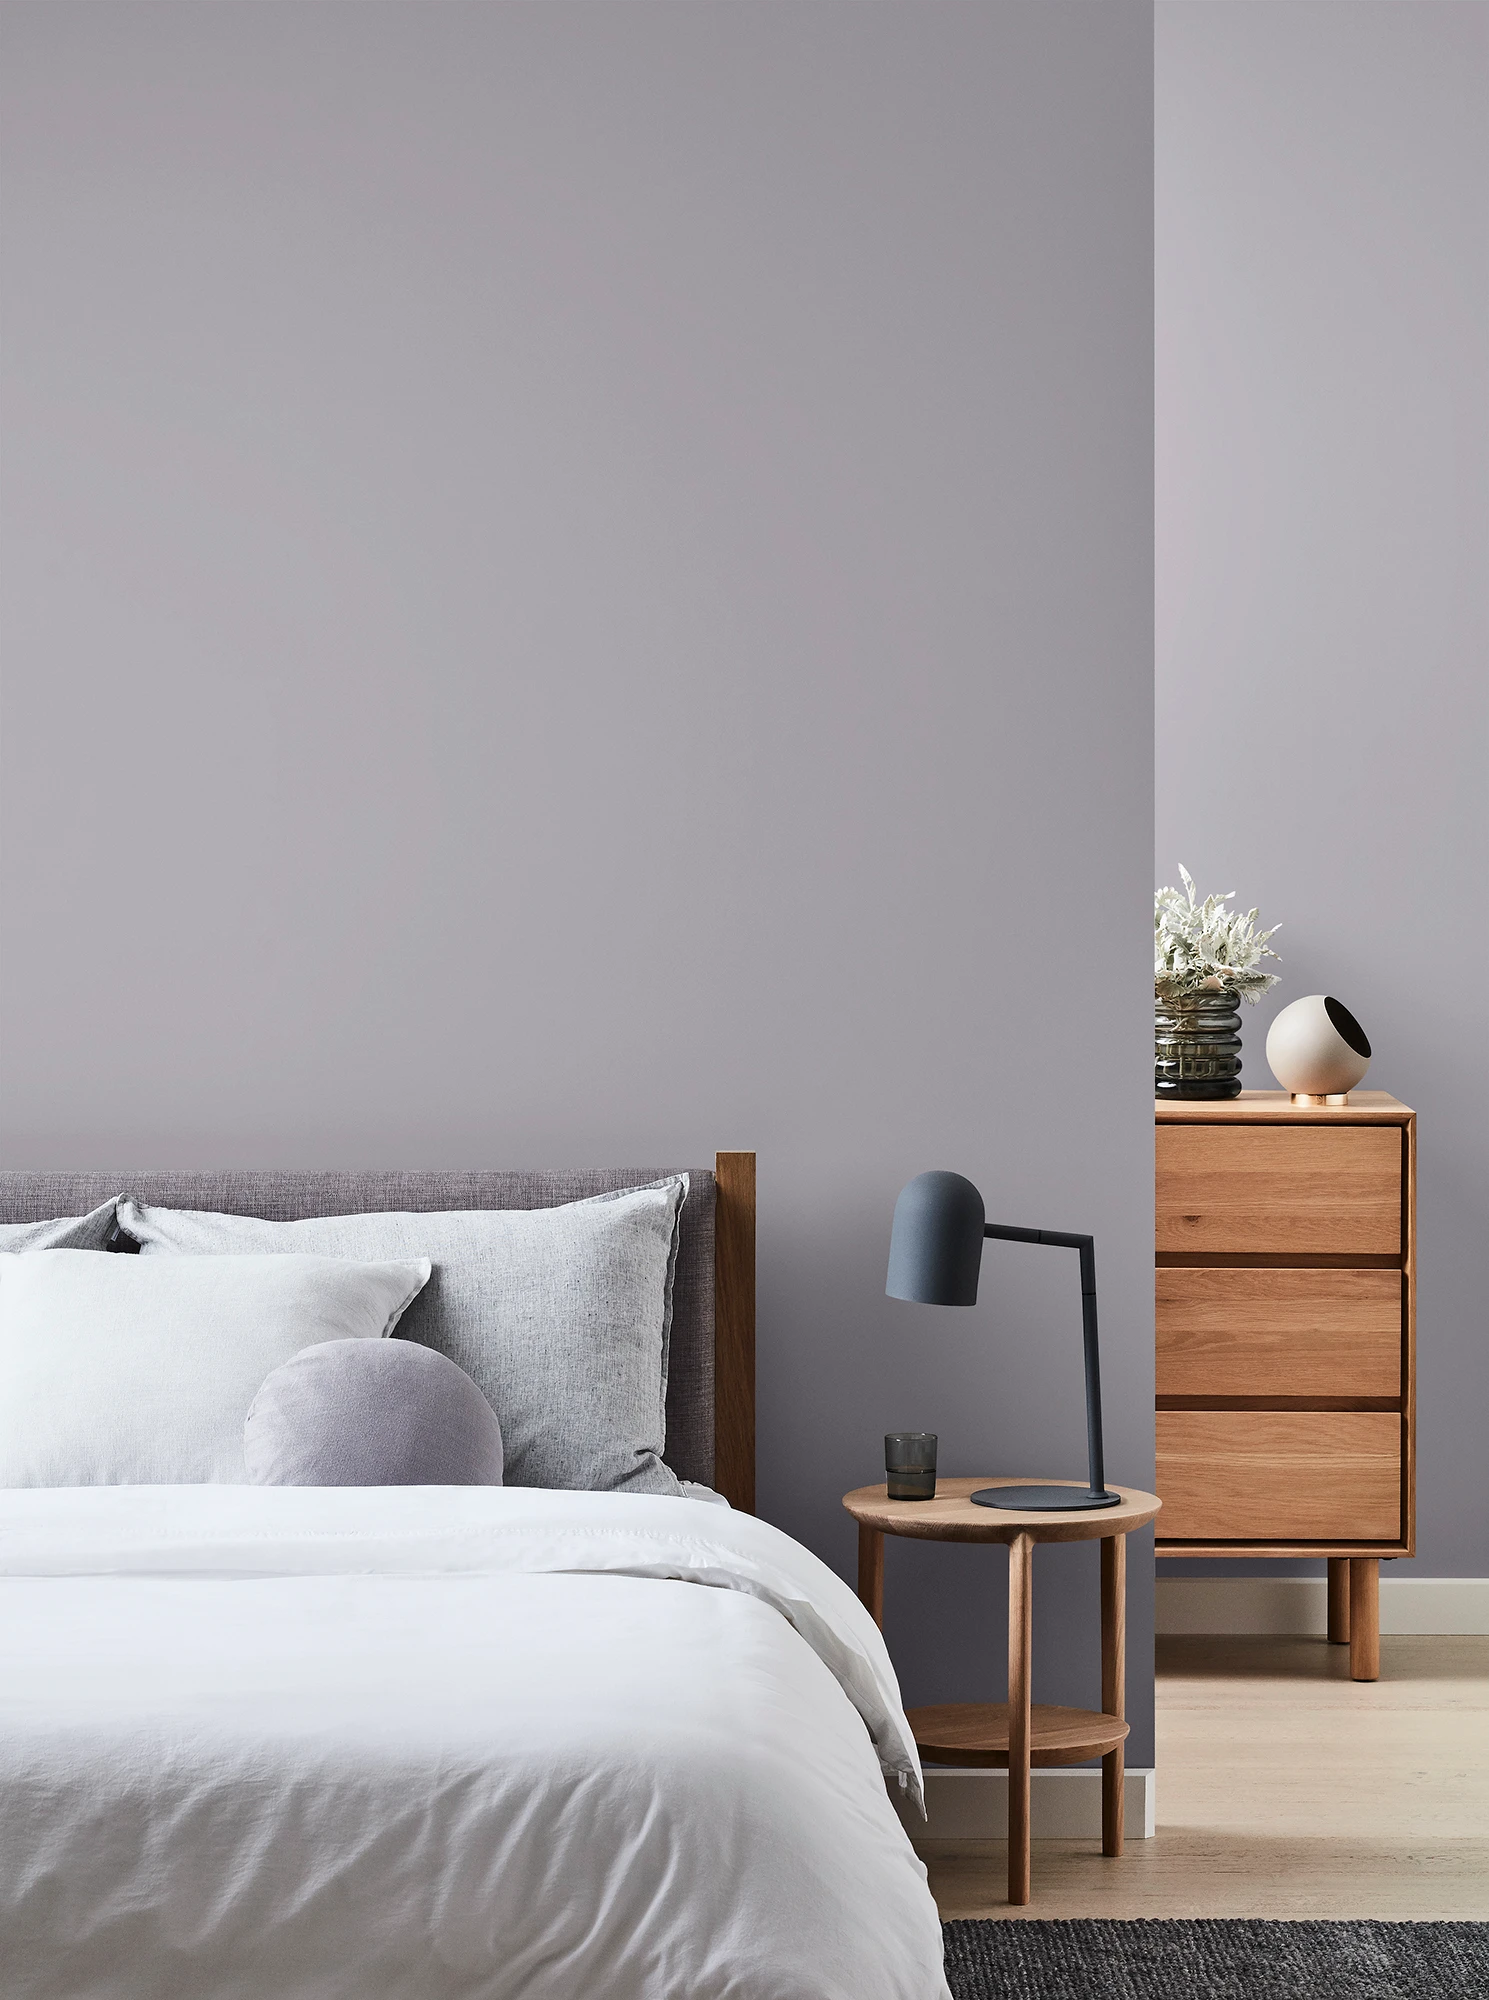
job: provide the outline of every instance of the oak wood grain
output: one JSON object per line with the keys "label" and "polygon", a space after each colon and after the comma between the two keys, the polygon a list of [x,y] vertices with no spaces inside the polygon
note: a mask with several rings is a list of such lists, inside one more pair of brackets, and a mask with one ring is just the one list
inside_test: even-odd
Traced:
{"label": "oak wood grain", "polygon": [[1405,1320],[1404,1326],[1405,1410],[1405,1444],[1402,1469],[1402,1509],[1403,1531],[1409,1555],[1415,1554],[1417,1418],[1417,1247],[1416,1212],[1417,1188],[1417,1124],[1415,1114],[1409,1116],[1405,1130],[1405,1165],[1402,1210],[1402,1237],[1404,1249]]}
{"label": "oak wood grain", "polygon": [[1032,1568],[1033,1540],[1027,1532],[1019,1532],[1009,1542],[1008,1665],[1008,1788],[1008,1901],[1013,1906],[1028,1904],[1030,1896],[1030,1809],[1032,1650]]}
{"label": "oak wood grain", "polygon": [[1383,1254],[1270,1251],[1261,1253],[1211,1251],[1200,1253],[1155,1252],[1156,1268],[1326,1268],[1349,1269],[1373,1268],[1401,1272],[1404,1258],[1398,1253]]}
{"label": "oak wood grain", "polygon": [[1273,1395],[1396,1398],[1402,1393],[1404,1281],[1399,1270],[1269,1268],[1164,1268],[1155,1273],[1157,1392],[1160,1396]]}
{"label": "oak wood grain", "polygon": [[1304,1410],[1369,1410],[1401,1413],[1403,1406],[1400,1396],[1389,1397],[1308,1395],[1210,1396],[1191,1394],[1182,1396],[1157,1396],[1157,1409]]}
{"label": "oak wood grain", "polygon": [[1302,1541],[1333,1538],[1362,1542],[1400,1538],[1402,1419],[1384,1412],[1162,1411],[1157,1414],[1157,1480],[1164,1503],[1164,1532],[1170,1540],[1257,1538]]}
{"label": "oak wood grain", "polygon": [[1295,1104],[1287,1092],[1242,1090],[1238,1098],[1222,1101],[1172,1101],[1155,1099],[1155,1118],[1159,1124],[1253,1124],[1257,1123],[1334,1125],[1395,1123],[1403,1124],[1414,1115],[1411,1108],[1384,1091],[1356,1090],[1350,1093],[1347,1106],[1306,1106]]}
{"label": "oak wood grain", "polygon": [[[956,1764],[976,1768],[1001,1768],[1007,1765],[1010,1729],[1008,1704],[955,1703],[916,1708],[906,1712],[923,1761]],[[1120,1716],[1075,1708],[1031,1704],[1030,1765],[1044,1767],[1078,1764],[1115,1751],[1129,1734],[1129,1726]]]}
{"label": "oak wood grain", "polygon": [[[1162,1504],[1156,1495],[1107,1484],[1123,1497],[1119,1506],[1080,1512],[1015,1512],[972,1505],[969,1495],[982,1487],[1031,1482],[1033,1474],[1019,1476],[938,1477],[935,1498],[924,1501],[890,1501],[885,1484],[858,1489],[845,1496],[842,1504],[856,1519],[894,1535],[910,1538],[1010,1544],[1021,1533],[1041,1542],[1096,1539],[1129,1532],[1156,1517]],[[1084,1490],[1085,1481],[1039,1481]]]}
{"label": "oak wood grain", "polygon": [[1159,1125],[1156,1135],[1156,1249],[1160,1252],[1309,1252],[1400,1255],[1402,1248],[1403,1137],[1396,1124],[1340,1127],[1192,1124]]}
{"label": "oak wood grain", "polygon": [[[1156,1246],[1159,1426],[1185,1412],[1217,1414],[1263,1409],[1281,1414],[1401,1412],[1397,1507],[1385,1533],[1361,1534],[1358,1515],[1322,1533],[1315,1516],[1278,1520],[1265,1532],[1231,1521],[1195,1534],[1191,1519],[1170,1509],[1159,1524],[1158,1556],[1314,1554],[1344,1562],[1414,1553],[1416,1462],[1416,1114],[1385,1092],[1354,1092],[1347,1107],[1295,1107],[1280,1093],[1248,1092],[1227,1104],[1157,1105],[1159,1176],[1169,1164],[1168,1223],[1161,1212]],[[1281,1247],[1265,1212],[1270,1182],[1258,1169],[1268,1146],[1327,1147],[1357,1136],[1369,1143],[1374,1127],[1379,1160],[1389,1164],[1380,1142],[1400,1148],[1395,1229],[1386,1213],[1389,1176],[1364,1172],[1324,1190],[1322,1207],[1304,1186],[1298,1211],[1311,1208],[1308,1247]],[[1226,1162],[1243,1170],[1243,1186],[1207,1213],[1198,1198],[1183,1206],[1184,1188],[1172,1165],[1185,1161],[1200,1168]],[[1342,1249],[1336,1219],[1328,1214],[1331,1199],[1362,1196],[1374,1213],[1373,1233],[1356,1227]],[[1393,1367],[1384,1288],[1398,1287],[1400,1319]],[[1238,1308],[1234,1352],[1220,1334],[1227,1289]],[[1346,1292],[1360,1305],[1359,1339],[1347,1339]],[[1225,1236],[1248,1206],[1255,1228],[1249,1237]],[[1166,1249],[1176,1233],[1210,1242]],[[1365,1484],[1375,1499],[1383,1498],[1379,1469]],[[1326,1297],[1337,1277],[1340,1291],[1333,1303]],[[1360,1247],[1385,1239],[1390,1249]],[[1216,1238],[1239,1247],[1213,1248]]]}
{"label": "oak wood grain", "polygon": [[1380,1651],[1378,1578],[1378,1562],[1370,1558],[1352,1558],[1349,1565],[1350,1647],[1350,1671],[1352,1680],[1369,1682],[1379,1679]]}
{"label": "oak wood grain", "polygon": [[[1030,1895],[1030,1768],[1103,1759],[1103,1852],[1120,1855],[1125,1737],[1125,1535],[1154,1518],[1161,1506],[1157,1496],[1119,1487],[1117,1506],[1077,1513],[1016,1513],[976,1506],[970,1496],[981,1487],[1026,1483],[1006,1476],[939,1478],[935,1497],[928,1501],[890,1501],[885,1484],[845,1494],[843,1504],[859,1525],[858,1595],[882,1629],[884,1536],[1008,1544],[1008,1700],[1001,1704],[945,1704],[911,1711],[909,1720],[927,1761],[1006,1766],[1009,1772],[1008,1905],[1027,1905]],[[1032,1555],[1036,1541],[1101,1539],[1102,1712],[1032,1706]],[[1083,1481],[1051,1482],[1084,1491]]]}
{"label": "oak wood grain", "polygon": [[1278,1538],[1260,1537],[1197,1538],[1156,1541],[1155,1557],[1172,1559],[1213,1558],[1276,1558],[1280,1559],[1373,1556],[1382,1560],[1403,1558],[1409,1553],[1402,1538],[1342,1538],[1330,1536],[1308,1536],[1289,1541]]}
{"label": "oak wood grain", "polygon": [[755,1461],[756,1155],[749,1152],[724,1152],[716,1155],[715,1268],[715,1487],[737,1510],[753,1513],[755,1505]]}
{"label": "oak wood grain", "polygon": [[[1121,1721],[1125,1716],[1126,1568],[1126,1538],[1104,1538],[1101,1544],[1102,1711]],[[1113,1857],[1120,1856],[1123,1850],[1125,1749],[1120,1741],[1102,1756],[1103,1854]]]}

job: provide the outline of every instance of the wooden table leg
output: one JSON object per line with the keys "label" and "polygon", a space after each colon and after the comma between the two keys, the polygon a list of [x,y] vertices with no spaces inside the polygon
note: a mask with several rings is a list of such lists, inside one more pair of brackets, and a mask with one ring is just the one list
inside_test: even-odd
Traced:
{"label": "wooden table leg", "polygon": [[1379,1677],[1379,1632],[1378,1559],[1352,1557],[1349,1561],[1350,1657],[1351,1678],[1358,1681],[1376,1681]]}
{"label": "wooden table leg", "polygon": [[[1126,1536],[1102,1538],[1100,1580],[1102,1647],[1102,1711],[1125,1720],[1125,1654]],[[1125,1745],[1119,1745],[1102,1758],[1102,1853],[1112,1858],[1123,1853],[1125,1766]]]}
{"label": "wooden table leg", "polygon": [[860,1523],[858,1553],[858,1595],[882,1631],[883,1621],[884,1535],[879,1530]]}
{"label": "wooden table leg", "polygon": [[1032,1565],[1033,1539],[1026,1533],[1015,1533],[1009,1543],[1008,1702],[1008,1902],[1013,1905],[1026,1905],[1030,1898],[1030,1762],[1031,1740]]}
{"label": "wooden table leg", "polygon": [[1350,1644],[1350,1558],[1330,1557],[1328,1561],[1328,1640],[1330,1644],[1345,1645]]}

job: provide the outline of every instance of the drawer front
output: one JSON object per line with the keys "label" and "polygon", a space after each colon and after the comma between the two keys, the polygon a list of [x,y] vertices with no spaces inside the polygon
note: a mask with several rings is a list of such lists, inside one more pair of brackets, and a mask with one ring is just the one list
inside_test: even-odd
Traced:
{"label": "drawer front", "polygon": [[1157,1414],[1157,1490],[1165,1508],[1160,1520],[1164,1540],[1392,1541],[1401,1539],[1400,1486],[1402,1424],[1399,1415],[1378,1412],[1162,1411]]}
{"label": "drawer front", "polygon": [[1159,1125],[1156,1132],[1156,1246],[1158,1253],[1200,1253],[1400,1255],[1402,1245],[1402,1135],[1399,1127]]}
{"label": "drawer front", "polygon": [[1156,1273],[1157,1392],[1159,1396],[1321,1396],[1400,1397],[1402,1393],[1403,1279],[1398,1271],[1378,1269],[1218,1268],[1167,1268]]}

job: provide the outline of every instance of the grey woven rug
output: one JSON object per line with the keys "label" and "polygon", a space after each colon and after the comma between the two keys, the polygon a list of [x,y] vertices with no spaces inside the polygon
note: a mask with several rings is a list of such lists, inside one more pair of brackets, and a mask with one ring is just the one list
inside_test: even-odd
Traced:
{"label": "grey woven rug", "polygon": [[1489,1923],[1281,1922],[1250,1920],[965,1920],[944,1925],[947,1977],[955,2000],[1480,2000],[1489,1995]]}

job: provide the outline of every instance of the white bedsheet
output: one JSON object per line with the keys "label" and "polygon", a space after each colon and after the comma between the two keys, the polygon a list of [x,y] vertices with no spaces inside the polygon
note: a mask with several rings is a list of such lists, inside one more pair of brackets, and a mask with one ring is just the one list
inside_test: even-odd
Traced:
{"label": "white bedsheet", "polygon": [[0,1989],[8,2000],[560,2000],[946,2000],[939,1928],[924,1876],[885,1791],[883,1772],[919,1793],[919,1768],[881,1636],[846,1585],[804,1549],[763,1522],[698,1500],[505,1489],[268,1489],[219,1487],[27,1489],[0,1493]]}

